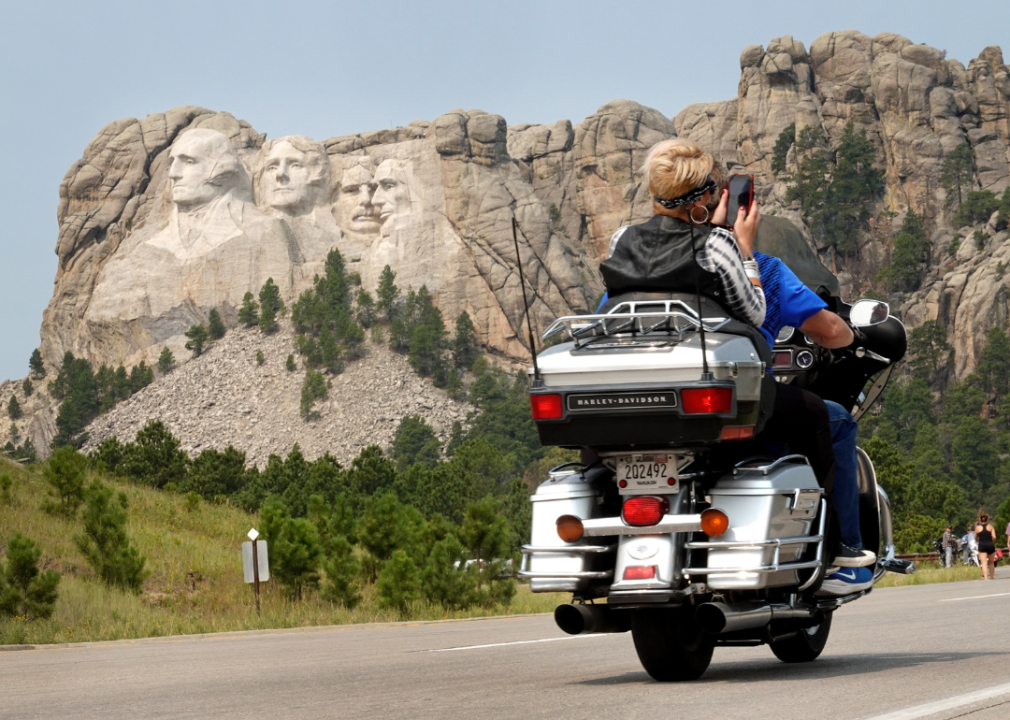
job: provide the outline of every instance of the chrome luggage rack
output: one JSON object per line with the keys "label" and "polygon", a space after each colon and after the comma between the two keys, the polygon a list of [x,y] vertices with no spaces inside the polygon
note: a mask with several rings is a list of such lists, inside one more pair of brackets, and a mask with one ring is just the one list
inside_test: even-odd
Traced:
{"label": "chrome luggage rack", "polygon": [[[566,330],[578,349],[602,338],[624,335],[641,336],[656,333],[672,334],[678,336],[687,331],[696,331],[703,326],[706,332],[716,332],[730,322],[730,318],[723,317],[711,318],[700,318],[698,313],[684,302],[677,300],[624,301],[607,314],[564,316],[554,321],[541,336],[546,340]],[[662,308],[649,310],[639,308]]]}

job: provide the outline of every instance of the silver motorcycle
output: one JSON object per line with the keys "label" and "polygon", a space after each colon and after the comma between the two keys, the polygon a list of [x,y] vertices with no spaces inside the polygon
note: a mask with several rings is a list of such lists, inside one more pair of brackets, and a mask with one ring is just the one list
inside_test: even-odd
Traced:
{"label": "silver motorcycle", "polygon": [[[640,662],[657,681],[695,680],[707,670],[715,647],[768,645],[785,662],[812,662],[826,646],[834,610],[869,593],[873,586],[841,597],[819,593],[835,538],[827,503],[805,456],[774,454],[753,439],[767,413],[775,382],[793,382],[864,414],[882,392],[892,367],[904,352],[904,329],[883,303],[865,299],[850,307],[833,298],[833,307],[869,340],[866,347],[831,352],[815,346],[793,328],[783,329],[772,353],[757,332],[728,317],[708,316],[720,308],[690,297],[612,302],[608,313],[558,318],[544,333],[544,340],[566,340],[539,353],[531,370],[531,407],[542,445],[580,448],[583,460],[554,468],[532,497],[532,542],[524,547],[520,577],[528,579],[532,592],[572,592],[574,602],[557,607],[554,620],[566,634],[631,632]],[[861,524],[865,547],[878,551],[873,583],[886,572],[912,573],[915,565],[895,558],[889,500],[877,483],[869,456],[858,450]]]}

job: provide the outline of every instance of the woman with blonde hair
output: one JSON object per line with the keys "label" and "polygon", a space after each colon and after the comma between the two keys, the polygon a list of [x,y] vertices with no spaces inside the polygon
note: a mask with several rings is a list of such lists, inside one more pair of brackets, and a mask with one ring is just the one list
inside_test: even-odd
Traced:
{"label": "woman with blonde hair", "polygon": [[980,509],[977,522],[974,529],[978,547],[979,564],[981,565],[984,580],[994,579],[996,555],[995,540],[996,535],[988,514]]}

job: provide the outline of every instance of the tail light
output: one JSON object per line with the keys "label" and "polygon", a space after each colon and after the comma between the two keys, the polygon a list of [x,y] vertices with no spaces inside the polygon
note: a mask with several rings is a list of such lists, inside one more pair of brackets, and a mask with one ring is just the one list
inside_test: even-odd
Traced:
{"label": "tail light", "polygon": [[718,537],[723,535],[728,529],[729,522],[727,516],[723,511],[713,508],[705,509],[701,514],[701,529],[707,535],[711,537]]}
{"label": "tail light", "polygon": [[686,388],[681,391],[681,396],[683,411],[688,414],[719,414],[728,413],[732,410],[733,389],[728,387],[702,387],[700,388]]}
{"label": "tail light", "polygon": [[650,580],[655,578],[657,569],[655,565],[652,566],[630,566],[626,567],[623,576],[623,580]]}
{"label": "tail light", "polygon": [[533,420],[549,420],[562,418],[563,414],[562,397],[558,394],[539,394],[530,396],[532,414]]}
{"label": "tail light", "polygon": [[646,526],[652,526],[658,524],[669,511],[669,502],[665,497],[653,496],[636,496],[627,499],[623,505],[622,516],[626,524],[639,527]]}
{"label": "tail light", "polygon": [[750,439],[754,437],[754,426],[730,426],[723,428],[719,440],[737,440]]}
{"label": "tail light", "polygon": [[557,519],[556,524],[557,532],[560,539],[567,543],[571,543],[576,542],[582,538],[584,533],[584,527],[581,519],[572,515],[563,515]]}

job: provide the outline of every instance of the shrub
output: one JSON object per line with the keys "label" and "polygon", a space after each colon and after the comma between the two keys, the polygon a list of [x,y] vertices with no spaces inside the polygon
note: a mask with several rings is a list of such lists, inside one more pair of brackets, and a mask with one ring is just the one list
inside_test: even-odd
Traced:
{"label": "shrub", "polygon": [[973,234],[973,238],[977,250],[983,250],[988,240],[988,235],[981,229],[976,229]]}
{"label": "shrub", "polygon": [[294,372],[297,368],[293,354],[288,354],[285,364],[286,369],[290,372]]}
{"label": "shrub", "polygon": [[420,577],[416,564],[404,550],[396,550],[386,563],[382,566],[382,570],[376,583],[376,596],[380,606],[398,610],[402,617],[406,617],[409,612],[409,605],[421,598],[421,584]]}
{"label": "shrub", "polygon": [[51,618],[58,595],[59,574],[54,571],[41,572],[37,566],[42,552],[33,541],[18,532],[13,535],[8,542],[6,569],[0,565],[0,617],[6,616],[22,618],[26,621]]}
{"label": "shrub", "polygon": [[74,542],[88,563],[100,578],[110,586],[117,586],[138,593],[148,573],[145,569],[146,559],[131,545],[127,532],[127,514],[125,496],[116,498],[112,489],[95,480],[88,489],[83,517],[83,532],[74,537]]}
{"label": "shrub", "polygon": [[262,366],[265,362],[265,358],[264,354],[261,350],[257,350],[255,357],[256,362],[258,366]]}
{"label": "shrub", "polygon": [[201,497],[197,492],[193,491],[186,492],[184,503],[184,508],[186,512],[191,514],[199,511]]}
{"label": "shrub", "polygon": [[14,482],[9,473],[0,473],[0,504],[9,505],[14,504],[15,496]]}

